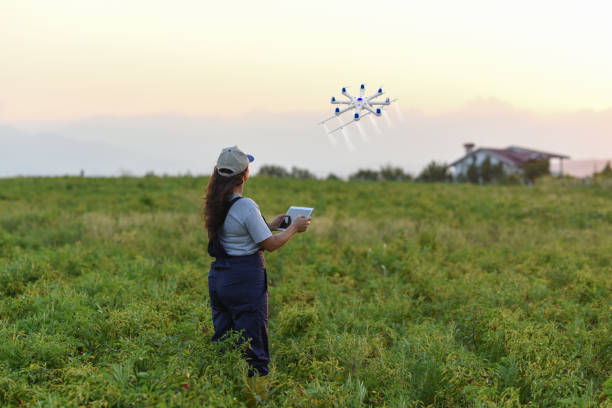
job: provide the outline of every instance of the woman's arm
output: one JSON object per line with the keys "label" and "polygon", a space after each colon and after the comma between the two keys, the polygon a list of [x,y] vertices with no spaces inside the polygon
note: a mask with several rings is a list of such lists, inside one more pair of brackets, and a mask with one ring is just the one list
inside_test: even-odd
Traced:
{"label": "woman's arm", "polygon": [[268,225],[268,226],[271,231],[277,231],[280,225],[284,218],[288,216],[288,214],[281,214],[277,216],[270,222],[266,224]]}
{"label": "woman's arm", "polygon": [[285,244],[296,232],[304,232],[308,227],[310,223],[311,217],[306,218],[303,216],[298,216],[289,226],[286,230],[276,235],[271,236],[260,243],[261,247],[267,251],[271,252],[279,248]]}

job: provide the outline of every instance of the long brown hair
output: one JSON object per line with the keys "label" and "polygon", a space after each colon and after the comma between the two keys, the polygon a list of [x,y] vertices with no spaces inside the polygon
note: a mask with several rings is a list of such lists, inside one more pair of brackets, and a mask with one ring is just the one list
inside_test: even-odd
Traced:
{"label": "long brown hair", "polygon": [[243,178],[247,170],[233,176],[219,176],[216,166],[210,179],[206,190],[205,201],[203,207],[203,216],[208,233],[208,240],[217,239],[218,233],[221,228],[229,209],[229,205],[233,195],[233,191],[235,187],[243,184]]}

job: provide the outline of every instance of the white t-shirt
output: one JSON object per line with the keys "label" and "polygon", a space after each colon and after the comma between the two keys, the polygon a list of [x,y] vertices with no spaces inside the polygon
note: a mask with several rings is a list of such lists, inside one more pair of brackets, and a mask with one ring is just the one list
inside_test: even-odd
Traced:
{"label": "white t-shirt", "polygon": [[[272,236],[270,229],[264,220],[256,203],[251,199],[245,197],[234,203],[230,209],[219,234],[219,241],[228,255],[237,256],[251,255],[261,249],[259,243]],[[234,197],[239,196],[235,193]]]}

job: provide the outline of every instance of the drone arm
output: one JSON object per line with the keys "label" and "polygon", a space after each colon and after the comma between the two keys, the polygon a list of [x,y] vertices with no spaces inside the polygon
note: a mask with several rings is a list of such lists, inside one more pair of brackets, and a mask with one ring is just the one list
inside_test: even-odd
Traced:
{"label": "drone arm", "polygon": [[391,100],[390,98],[385,98],[387,99],[383,102],[378,101],[370,102],[368,103],[371,105],[383,105],[385,106],[395,102],[399,99],[395,98]]}
{"label": "drone arm", "polygon": [[391,101],[388,97],[387,100],[383,102],[371,102],[368,104],[373,105],[389,105],[392,103],[396,102],[398,99],[396,98],[392,100]]}
{"label": "drone arm", "polygon": [[385,93],[383,92],[379,93],[377,93],[368,97],[366,100],[369,102],[383,95]]}
{"label": "drone arm", "polygon": [[335,115],[328,118],[318,123],[320,126],[328,121],[333,119],[345,112],[354,108],[354,106],[350,105],[352,106],[347,107],[340,111],[335,113]]}
{"label": "drone arm", "polygon": [[368,115],[366,114],[371,113],[378,116],[381,115],[378,113],[373,109],[369,106],[367,105],[365,105],[362,107],[368,111],[368,113],[363,114],[362,117]]}
{"label": "drone arm", "polygon": [[[328,134],[331,134],[341,129],[355,121],[354,119],[352,120],[351,120],[342,124],[336,128],[334,129],[329,131]],[[360,116],[363,117],[367,116],[370,112],[367,112]]]}
{"label": "drone arm", "polygon": [[318,123],[320,125],[322,125],[331,120],[336,118],[335,114],[334,116],[328,118]]}
{"label": "drone arm", "polygon": [[349,106],[343,109],[338,112],[336,112],[336,116],[340,115],[350,110],[355,108],[354,104]]}
{"label": "drone arm", "polygon": [[346,105],[352,103],[349,101],[342,101],[334,100],[330,103],[333,104],[342,104]]}
{"label": "drone arm", "polygon": [[349,92],[345,90],[345,91],[342,92],[342,96],[343,95],[351,100],[355,99],[354,98]]}
{"label": "drone arm", "polygon": [[334,129],[329,131],[328,134],[331,134],[339,130],[353,122],[353,120],[350,121],[342,124],[341,125]]}

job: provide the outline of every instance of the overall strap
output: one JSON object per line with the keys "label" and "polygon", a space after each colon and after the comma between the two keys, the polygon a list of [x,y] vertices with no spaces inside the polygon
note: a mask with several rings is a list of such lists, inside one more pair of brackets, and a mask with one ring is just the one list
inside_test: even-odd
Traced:
{"label": "overall strap", "polygon": [[[226,219],[229,212],[229,211],[234,204],[234,203],[243,198],[242,196],[236,196],[238,197],[233,197],[230,201],[230,202],[227,213],[225,215],[224,220],[225,222],[225,218]],[[222,223],[221,225],[223,225]]]}

